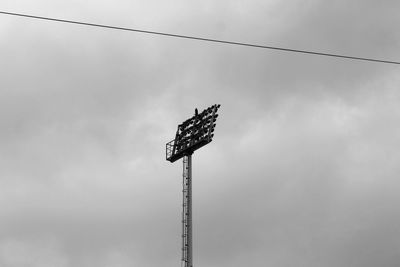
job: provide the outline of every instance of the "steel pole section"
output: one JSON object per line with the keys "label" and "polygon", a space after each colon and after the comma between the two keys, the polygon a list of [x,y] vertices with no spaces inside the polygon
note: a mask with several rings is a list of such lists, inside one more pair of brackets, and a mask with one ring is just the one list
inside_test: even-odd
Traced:
{"label": "steel pole section", "polygon": [[183,157],[183,198],[182,221],[182,263],[184,267],[193,267],[193,255],[192,216],[192,154],[188,154]]}

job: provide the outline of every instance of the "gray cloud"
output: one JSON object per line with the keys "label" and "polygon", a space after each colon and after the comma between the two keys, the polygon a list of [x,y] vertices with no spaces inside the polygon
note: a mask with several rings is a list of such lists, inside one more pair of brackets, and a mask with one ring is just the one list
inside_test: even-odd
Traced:
{"label": "gray cloud", "polygon": [[[399,131],[397,125],[400,116],[397,72],[394,66],[331,59],[109,31],[5,17],[1,17],[1,34],[0,145],[0,266],[169,266],[179,263],[180,240],[181,163],[170,164],[164,160],[164,144],[174,137],[175,125],[190,115],[195,107],[201,109],[215,103],[222,103],[215,141],[194,155],[195,264],[211,266],[394,266],[399,262],[397,188]],[[372,1],[322,3],[314,1],[286,3],[275,1],[255,1],[245,4],[239,1],[189,3],[185,1],[170,3],[123,1],[117,3],[41,1],[33,5],[27,2],[6,1],[11,10],[97,22],[275,45],[391,59],[395,59],[399,40],[395,1],[385,1],[379,5]]]}

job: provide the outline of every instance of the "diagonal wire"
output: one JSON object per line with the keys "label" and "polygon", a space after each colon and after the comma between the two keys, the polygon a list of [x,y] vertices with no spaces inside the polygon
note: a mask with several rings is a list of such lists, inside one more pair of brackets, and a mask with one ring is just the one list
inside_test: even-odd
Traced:
{"label": "diagonal wire", "polygon": [[145,30],[130,28],[108,25],[77,21],[68,20],[48,17],[38,16],[33,15],[0,11],[0,14],[16,16],[34,19],[46,20],[49,21],[65,23],[74,24],[85,26],[97,27],[116,30],[120,30],[134,32],[163,36],[200,41],[217,43],[233,45],[249,47],[282,51],[288,52],[322,56],[339,58],[353,60],[366,61],[380,63],[393,64],[400,65],[400,61],[395,61],[362,57],[350,56],[351,55],[335,54],[331,53],[319,52],[308,50],[303,50],[271,46],[240,42],[216,39],[205,38],[193,36],[175,34],[163,32]]}

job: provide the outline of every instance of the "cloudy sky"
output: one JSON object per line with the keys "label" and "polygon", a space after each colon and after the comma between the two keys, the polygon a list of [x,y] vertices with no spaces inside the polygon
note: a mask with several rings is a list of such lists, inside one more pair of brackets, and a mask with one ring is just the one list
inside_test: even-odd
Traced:
{"label": "cloudy sky", "polygon": [[[180,234],[182,161],[171,164],[165,160],[165,144],[174,137],[177,124],[193,114],[195,106],[200,110],[218,102],[221,106],[214,141],[194,154],[194,266],[221,267],[262,266],[273,267],[338,267],[395,267],[400,261],[400,151],[400,66],[363,62],[185,40],[0,15],[0,267],[137,267],[180,266]],[[215,1],[57,0],[0,0],[0,10],[196,36],[399,61],[400,31],[400,1],[342,0],[333,1],[223,0]]]}

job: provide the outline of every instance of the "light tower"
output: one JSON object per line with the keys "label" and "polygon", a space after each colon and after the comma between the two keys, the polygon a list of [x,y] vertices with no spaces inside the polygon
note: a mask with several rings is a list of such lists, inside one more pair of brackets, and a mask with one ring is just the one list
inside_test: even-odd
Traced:
{"label": "light tower", "polygon": [[216,124],[216,120],[218,116],[217,112],[220,106],[219,104],[210,107],[199,113],[195,109],[195,115],[178,125],[175,139],[166,144],[166,159],[172,163],[181,158],[183,158],[183,193],[182,216],[182,263],[184,267],[193,267],[193,254],[192,217],[192,155],[194,151],[211,142],[214,135],[213,133]]}

